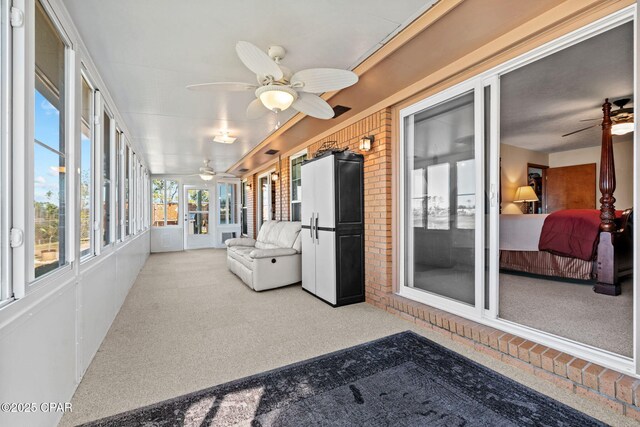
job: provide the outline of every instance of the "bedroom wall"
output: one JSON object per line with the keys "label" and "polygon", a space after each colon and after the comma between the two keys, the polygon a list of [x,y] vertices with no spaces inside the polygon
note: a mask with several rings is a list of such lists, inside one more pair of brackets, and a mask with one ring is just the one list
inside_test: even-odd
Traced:
{"label": "bedroom wall", "polygon": [[501,205],[503,214],[522,214],[521,205],[510,202],[514,199],[516,190],[520,186],[527,185],[527,163],[531,163],[543,165],[549,165],[549,155],[546,153],[538,152],[505,144],[500,144],[501,171]]}
{"label": "bedroom wall", "polygon": [[[614,143],[614,155],[616,170],[616,177],[617,187],[615,193],[615,197],[617,200],[615,204],[617,208],[622,209],[628,208],[633,206],[633,142],[630,138],[628,141]],[[600,152],[601,146],[597,146],[554,153],[550,153],[548,157],[550,167],[558,167],[591,163],[596,163],[596,177],[598,177],[600,172]],[[601,195],[596,180],[596,206],[599,207],[599,199]]]}

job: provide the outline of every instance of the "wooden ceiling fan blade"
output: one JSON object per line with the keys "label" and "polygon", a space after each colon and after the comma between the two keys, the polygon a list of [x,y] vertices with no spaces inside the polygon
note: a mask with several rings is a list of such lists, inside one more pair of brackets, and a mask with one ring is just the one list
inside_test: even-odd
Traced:
{"label": "wooden ceiling fan blade", "polygon": [[187,89],[195,91],[235,91],[239,92],[244,91],[255,90],[258,86],[250,83],[240,82],[210,82],[212,83],[207,83],[188,85]]}
{"label": "wooden ceiling fan blade", "polygon": [[263,51],[251,43],[244,41],[239,41],[236,45],[236,51],[240,59],[246,67],[259,76],[270,76],[274,78],[274,80],[279,80],[283,78],[283,73],[279,66]]}
{"label": "wooden ceiling fan blade", "polygon": [[298,111],[313,117],[321,119],[330,119],[335,115],[333,108],[323,99],[316,95],[302,92],[300,93],[298,98],[291,106]]}
{"label": "wooden ceiling fan blade", "polygon": [[246,113],[247,118],[252,120],[257,119],[266,115],[269,111],[263,104],[258,97],[249,104],[247,108]]}
{"label": "wooden ceiling fan blade", "polygon": [[594,125],[577,130],[563,135],[561,136],[564,137],[569,136],[592,128],[598,126],[597,124],[595,125]]}
{"label": "wooden ceiling fan blade", "polygon": [[581,122],[594,121],[598,120],[598,121],[603,119],[601,118],[595,118],[593,119],[584,119],[579,121]]}
{"label": "wooden ceiling fan blade", "polygon": [[357,75],[351,71],[339,69],[327,68],[315,68],[298,71],[290,78],[291,86],[301,91],[311,93],[321,93],[333,91],[345,88],[357,83],[358,79]]}

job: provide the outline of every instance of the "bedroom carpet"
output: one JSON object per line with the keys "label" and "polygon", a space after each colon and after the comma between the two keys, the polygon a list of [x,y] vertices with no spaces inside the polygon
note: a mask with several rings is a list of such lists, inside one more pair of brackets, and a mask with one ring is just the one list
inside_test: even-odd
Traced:
{"label": "bedroom carpet", "polygon": [[592,289],[592,285],[563,282],[503,273],[500,276],[500,317],[504,319],[528,326],[563,337],[568,338],[619,354],[631,357],[633,352],[633,299],[632,278],[627,278],[622,283],[622,294],[615,297],[597,294]]}
{"label": "bedroom carpet", "polygon": [[602,423],[409,331],[391,336],[243,379],[220,385],[87,424],[86,427],[163,427],[173,426],[196,427],[204,425],[227,426],[317,426],[336,425],[387,426],[532,426],[605,426]]}

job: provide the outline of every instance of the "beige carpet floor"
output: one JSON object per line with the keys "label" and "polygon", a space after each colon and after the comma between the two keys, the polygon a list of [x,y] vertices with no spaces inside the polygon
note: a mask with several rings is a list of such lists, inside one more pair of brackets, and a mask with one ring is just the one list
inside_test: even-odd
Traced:
{"label": "beige carpet floor", "polygon": [[100,348],[73,397],[73,412],[65,415],[60,425],[69,426],[103,417],[330,352],[410,329],[524,384],[613,425],[635,425],[630,420],[536,377],[488,357],[432,331],[424,330],[411,323],[364,303],[334,309],[295,286],[258,293],[251,290],[227,270],[224,250],[201,250],[151,255],[144,267]]}
{"label": "beige carpet floor", "polygon": [[500,291],[499,314],[501,318],[508,320],[626,356],[633,357],[633,288],[631,277],[622,281],[622,294],[614,297],[594,293],[591,285],[556,281],[502,273],[500,277]]}

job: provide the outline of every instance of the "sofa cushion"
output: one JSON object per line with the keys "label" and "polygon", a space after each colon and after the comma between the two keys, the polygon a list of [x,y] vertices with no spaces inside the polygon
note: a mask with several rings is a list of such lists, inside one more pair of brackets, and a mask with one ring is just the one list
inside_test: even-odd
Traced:
{"label": "sofa cushion", "polygon": [[[292,248],[296,242],[300,232],[301,226],[301,222],[277,221],[267,221],[262,226],[259,232],[255,247],[261,249]],[[295,250],[299,252],[299,248]]]}
{"label": "sofa cushion", "polygon": [[281,222],[283,225],[278,235],[277,236],[269,235],[275,237],[275,241],[269,242],[281,247],[292,248],[300,232],[301,228],[301,222]]}
{"label": "sofa cushion", "polygon": [[245,237],[241,237],[239,238],[235,238],[227,239],[224,244],[228,247],[235,246],[247,246],[251,247],[255,246],[256,241],[252,238]]}
{"label": "sofa cushion", "polygon": [[302,237],[302,231],[300,230],[292,247],[294,249],[299,253],[302,251],[301,243]]}
{"label": "sofa cushion", "polygon": [[267,258],[296,255],[299,253],[295,249],[289,248],[277,248],[275,249],[255,249],[250,252],[249,256],[254,259],[258,259]]}
{"label": "sofa cushion", "polygon": [[229,256],[243,265],[248,268],[252,270],[252,264],[253,260],[250,255],[251,252],[256,249],[253,247],[237,246],[227,248],[228,256]]}
{"label": "sofa cushion", "polygon": [[256,241],[266,243],[267,241],[267,236],[270,232],[272,227],[278,222],[276,221],[265,221],[260,227]]}

